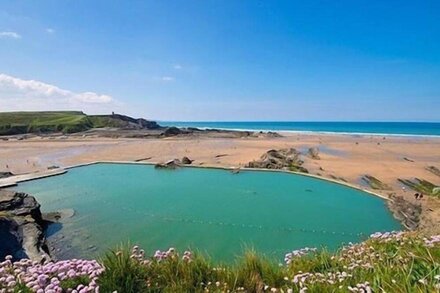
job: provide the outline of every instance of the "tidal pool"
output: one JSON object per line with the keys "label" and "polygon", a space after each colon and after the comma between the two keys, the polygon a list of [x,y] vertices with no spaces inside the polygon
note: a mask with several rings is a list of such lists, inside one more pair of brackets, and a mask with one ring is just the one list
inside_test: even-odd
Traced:
{"label": "tidal pool", "polygon": [[54,226],[49,231],[49,239],[62,239],[64,256],[93,257],[124,243],[139,244],[150,253],[158,249],[174,248],[199,250],[217,260],[229,261],[249,247],[267,255],[281,260],[285,253],[303,247],[325,247],[335,249],[344,243],[360,241],[375,231],[388,231],[401,229],[401,225],[394,219],[387,209],[384,200],[361,191],[341,185],[305,176],[277,172],[255,171],[241,171],[238,175],[226,170],[197,168],[181,168],[174,170],[159,170],[150,165],[132,164],[97,164],[71,169],[63,175],[20,183],[15,189],[34,195],[41,204],[43,213],[63,209],[75,209],[75,216],[64,221],[62,227]]}

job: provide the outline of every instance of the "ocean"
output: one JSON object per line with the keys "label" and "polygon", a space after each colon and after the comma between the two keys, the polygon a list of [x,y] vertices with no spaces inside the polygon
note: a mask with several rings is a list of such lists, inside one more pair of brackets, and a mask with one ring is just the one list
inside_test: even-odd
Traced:
{"label": "ocean", "polygon": [[383,135],[414,136],[431,136],[440,137],[440,122],[350,122],[270,122],[266,121],[262,122],[253,122],[249,121],[241,122],[188,122],[162,121],[158,124],[165,126],[189,127],[204,128],[229,129],[237,130],[268,131],[308,132],[345,134],[354,134]]}

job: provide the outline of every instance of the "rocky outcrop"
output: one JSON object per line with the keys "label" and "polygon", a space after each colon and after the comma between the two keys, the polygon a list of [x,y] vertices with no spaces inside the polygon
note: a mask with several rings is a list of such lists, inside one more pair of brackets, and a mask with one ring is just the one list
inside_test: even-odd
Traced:
{"label": "rocky outcrop", "polygon": [[[121,128],[134,129],[158,129],[162,127],[156,122],[142,118],[133,118],[125,115],[113,113],[110,115],[93,115],[89,116],[92,122],[98,118],[102,121],[106,121],[107,126],[116,126]],[[107,121],[104,119],[110,119]]]}
{"label": "rocky outcrop", "polygon": [[7,178],[13,176],[14,174],[10,172],[6,171],[7,172],[0,172],[0,179],[5,178]]}
{"label": "rocky outcrop", "polygon": [[168,127],[163,133],[164,136],[166,137],[175,136],[181,134],[182,132],[179,128],[175,127]]}
{"label": "rocky outcrop", "polygon": [[44,232],[45,222],[40,211],[40,206],[34,197],[23,193],[11,191],[0,190],[0,260],[7,255],[12,255],[15,259],[28,258],[32,260],[41,262],[41,261],[50,259],[45,242]]}
{"label": "rocky outcrop", "polygon": [[416,178],[412,179],[404,179],[398,178],[398,181],[403,184],[407,186],[415,191],[434,196],[440,196],[440,189],[439,191],[440,186],[438,186],[427,180],[423,179]]}
{"label": "rocky outcrop", "polygon": [[308,149],[308,154],[311,158],[316,160],[320,160],[319,151],[320,150],[316,147],[312,147]]}
{"label": "rocky outcrop", "polygon": [[388,206],[394,217],[400,221],[408,230],[416,230],[419,226],[420,222],[420,218],[422,211],[422,206],[419,204],[412,203],[406,200],[401,196],[396,196],[395,194],[391,194],[388,202]]}
{"label": "rocky outcrop", "polygon": [[375,177],[367,174],[360,179],[364,182],[371,188],[377,190],[392,190],[392,188],[388,185]]}
{"label": "rocky outcrop", "polygon": [[179,159],[173,159],[175,160],[170,160],[164,163],[157,163],[155,166],[156,169],[176,169],[176,168],[181,166],[182,163],[181,162]]}
{"label": "rocky outcrop", "polygon": [[440,169],[436,168],[438,167],[433,166],[429,166],[425,168],[427,169],[425,170],[427,170],[434,174],[438,176],[440,176]]}
{"label": "rocky outcrop", "polygon": [[192,164],[193,160],[189,159],[188,157],[184,156],[181,161],[181,163],[187,165]]}
{"label": "rocky outcrop", "polygon": [[284,169],[293,171],[300,172],[308,173],[308,170],[302,166],[303,162],[300,158],[300,153],[293,148],[287,148],[289,149],[270,150],[261,156],[259,160],[252,161],[247,164],[246,167],[251,168],[277,169]]}

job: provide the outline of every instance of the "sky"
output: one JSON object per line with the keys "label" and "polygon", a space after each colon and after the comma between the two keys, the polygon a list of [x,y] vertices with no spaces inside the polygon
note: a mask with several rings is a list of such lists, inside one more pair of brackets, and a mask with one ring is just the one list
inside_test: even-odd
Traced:
{"label": "sky", "polygon": [[0,111],[35,110],[82,110],[89,114],[114,112],[164,121],[440,121],[440,1],[373,0],[343,1],[259,1],[255,0],[143,1],[40,0],[36,1],[0,0]]}

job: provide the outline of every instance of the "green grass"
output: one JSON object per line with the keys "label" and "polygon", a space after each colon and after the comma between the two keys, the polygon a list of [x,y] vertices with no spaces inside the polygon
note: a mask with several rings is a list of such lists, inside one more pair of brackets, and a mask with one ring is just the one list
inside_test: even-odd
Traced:
{"label": "green grass", "polygon": [[185,260],[176,252],[170,253],[167,258],[159,261],[154,258],[146,258],[137,250],[132,254],[126,247],[107,254],[102,261],[106,271],[97,279],[102,292],[254,292],[297,292],[306,287],[308,292],[348,292],[348,288],[367,284],[375,292],[438,292],[440,269],[440,247],[438,243],[431,248],[422,237],[412,233],[405,233],[379,239],[370,239],[363,243],[345,248],[334,254],[322,251],[294,258],[290,264],[281,264],[250,251],[238,259],[234,265],[214,264],[200,255],[194,255],[190,261]]}
{"label": "green grass", "polygon": [[113,118],[109,116],[97,115],[90,115],[88,117],[91,122],[95,128],[112,127],[125,127],[127,124],[127,122],[123,121],[122,120]]}
{"label": "green grass", "polygon": [[384,183],[375,177],[370,175],[366,175],[362,177],[362,180],[367,184],[373,189],[378,190],[392,190],[392,188],[388,185]]}
{"label": "green grass", "polygon": [[61,111],[59,112],[6,112],[0,113],[0,135],[6,135],[45,132],[57,132],[70,133],[87,130],[93,126],[87,115],[81,112],[69,111]]}
{"label": "green grass", "polygon": [[[127,246],[110,251],[99,261],[100,265],[83,267],[75,266],[82,273],[76,274],[72,268],[73,276],[61,279],[60,286],[61,292],[72,292],[72,288],[78,288],[93,284],[99,285],[99,292],[117,292],[132,293],[157,292],[325,292],[440,292],[440,236],[425,237],[417,232],[394,232],[390,233],[377,233],[363,243],[347,245],[334,253],[312,249],[303,249],[292,252],[282,264],[250,250],[231,264],[214,263],[199,253],[184,252],[182,255],[172,248],[163,252],[159,251],[149,258],[138,246],[131,249]],[[26,283],[22,279],[23,271],[12,266],[7,261],[2,263],[2,277],[0,283],[0,292],[32,292],[27,286],[35,286],[35,282]],[[55,263],[45,268],[65,271]],[[15,281],[11,286],[6,280],[12,276]],[[51,278],[56,277],[45,272],[44,276]],[[37,275],[41,275],[41,267],[32,269],[38,270]],[[46,290],[50,285],[46,282]],[[29,270],[33,265],[24,269]]]}
{"label": "green grass", "polygon": [[115,128],[138,127],[155,128],[160,127],[153,121],[148,121],[141,119],[136,119],[123,115],[87,115],[82,112],[76,111],[50,111],[48,112],[0,112],[0,135],[11,135],[31,133],[49,133],[53,132],[72,133],[84,131],[94,128],[112,127]]}
{"label": "green grass", "polygon": [[414,180],[404,179],[398,179],[398,181],[416,191],[428,195],[440,197],[440,192],[439,187],[432,183],[426,180],[422,179],[415,178]]}

